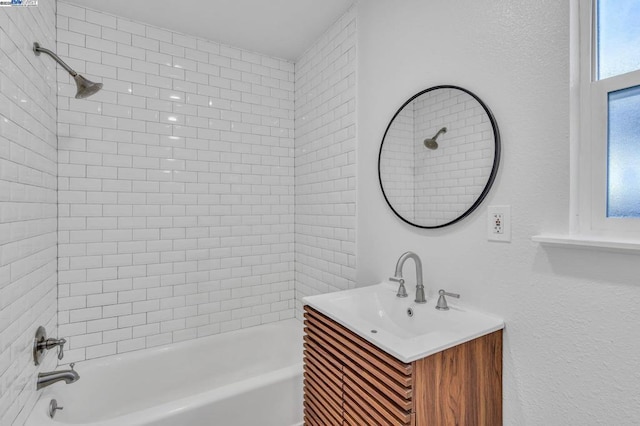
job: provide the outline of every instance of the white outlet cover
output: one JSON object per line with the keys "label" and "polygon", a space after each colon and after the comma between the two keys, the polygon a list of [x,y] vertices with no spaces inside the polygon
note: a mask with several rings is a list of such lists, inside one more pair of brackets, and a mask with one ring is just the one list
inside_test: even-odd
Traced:
{"label": "white outlet cover", "polygon": [[[488,227],[487,232],[488,240],[491,241],[511,242],[511,209],[509,205],[505,205],[501,206],[488,206],[487,223]],[[498,214],[502,216],[502,233],[494,233],[494,217]]]}

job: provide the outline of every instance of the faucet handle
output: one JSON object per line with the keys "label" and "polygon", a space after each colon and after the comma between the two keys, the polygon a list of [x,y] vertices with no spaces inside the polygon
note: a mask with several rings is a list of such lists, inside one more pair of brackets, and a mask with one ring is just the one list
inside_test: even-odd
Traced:
{"label": "faucet handle", "polygon": [[441,310],[449,310],[449,309],[445,296],[453,297],[456,298],[460,298],[460,294],[450,293],[442,289],[440,289],[438,293],[439,293],[439,298],[437,302],[436,309]]}
{"label": "faucet handle", "polygon": [[399,283],[399,287],[396,296],[397,297],[403,298],[408,296],[406,289],[404,285],[405,281],[402,277],[393,277],[389,278],[389,282],[390,281]]}
{"label": "faucet handle", "polygon": [[58,354],[58,359],[61,360],[63,359],[64,355],[64,346],[66,343],[66,339],[62,338],[58,340],[58,345],[59,349]]}

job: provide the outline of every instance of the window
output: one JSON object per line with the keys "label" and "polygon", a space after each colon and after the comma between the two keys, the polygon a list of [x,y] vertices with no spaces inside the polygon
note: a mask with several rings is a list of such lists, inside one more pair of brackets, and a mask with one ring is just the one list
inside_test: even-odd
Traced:
{"label": "window", "polygon": [[572,174],[575,180],[572,208],[573,231],[581,234],[640,237],[640,0],[577,0],[580,21],[579,30],[579,137],[572,136],[575,145],[573,154],[577,154],[577,173]]}

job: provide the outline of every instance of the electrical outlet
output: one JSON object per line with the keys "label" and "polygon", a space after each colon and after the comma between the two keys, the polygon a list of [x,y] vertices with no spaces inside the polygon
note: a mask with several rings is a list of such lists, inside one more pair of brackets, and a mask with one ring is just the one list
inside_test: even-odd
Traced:
{"label": "electrical outlet", "polygon": [[488,206],[488,241],[495,241],[510,242],[511,240],[510,219],[510,206]]}
{"label": "electrical outlet", "polygon": [[492,229],[492,234],[497,235],[504,234],[503,220],[503,214],[501,213],[493,213],[490,218]]}

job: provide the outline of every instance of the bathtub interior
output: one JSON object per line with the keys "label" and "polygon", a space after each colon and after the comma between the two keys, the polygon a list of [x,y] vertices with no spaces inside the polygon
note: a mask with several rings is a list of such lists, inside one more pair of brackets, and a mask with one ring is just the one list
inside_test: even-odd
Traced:
{"label": "bathtub interior", "polygon": [[75,367],[82,379],[71,385],[52,386],[41,397],[47,401],[54,397],[66,408],[56,414],[56,420],[63,423],[78,424],[97,422],[152,408],[220,388],[231,389],[228,385],[245,383],[299,366],[301,372],[302,354],[302,325],[296,318],[288,320],[153,349],[144,350],[120,356],[78,363]]}
{"label": "bathtub interior", "polygon": [[185,410],[174,410],[170,411],[159,419],[143,423],[139,426],[210,426],[214,425],[235,426],[247,426],[251,425],[270,426],[287,426],[301,424],[303,416],[303,390],[302,367],[295,375],[279,375],[278,380],[266,380],[251,386],[236,393],[221,389],[225,395],[215,401],[195,406]]}

